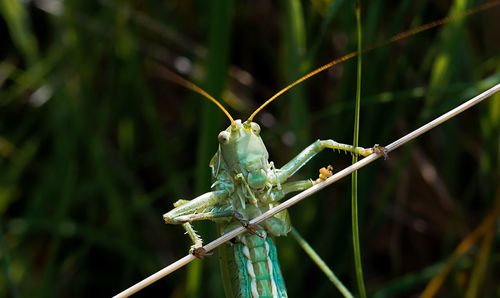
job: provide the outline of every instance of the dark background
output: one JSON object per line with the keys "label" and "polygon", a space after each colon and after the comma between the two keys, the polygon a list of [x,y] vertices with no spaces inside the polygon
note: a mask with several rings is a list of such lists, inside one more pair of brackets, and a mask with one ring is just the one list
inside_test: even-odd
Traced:
{"label": "dark background", "polygon": [[[230,124],[225,115],[201,97],[164,79],[155,68],[158,64],[177,70],[221,100],[235,118],[245,119],[263,101],[300,75],[356,49],[354,3],[347,1],[176,1],[0,0],[0,261],[0,297],[109,297],[185,255],[190,244],[181,227],[164,225],[162,216],[178,198],[190,199],[208,190],[211,184],[208,163],[217,148],[216,135]],[[368,166],[359,172],[359,202],[361,245],[368,296],[389,297],[411,297],[420,294],[457,247],[486,217],[499,201],[499,153],[500,99],[496,96],[392,153],[389,159]],[[499,64],[500,8],[496,7],[367,53],[363,58],[363,74],[360,144],[366,146],[389,143],[500,81]],[[317,138],[352,143],[357,62],[352,59],[307,81],[269,106],[255,120],[262,125],[262,136],[276,165],[280,166]],[[350,182],[346,178],[290,210],[292,222],[352,292],[357,294],[351,237]],[[399,32],[477,6],[479,1],[379,1],[363,2],[363,42],[366,46],[384,41]],[[499,235],[491,224],[457,260],[439,293],[444,297],[500,296]],[[178,271],[141,292],[136,297],[221,297],[222,289],[216,255]],[[291,297],[329,297],[341,296],[290,237],[276,239],[282,268]],[[337,171],[351,163],[349,155],[323,152],[298,173],[296,179],[316,178],[318,169],[331,163]],[[195,225],[207,241],[215,238],[213,224],[206,222]]]}

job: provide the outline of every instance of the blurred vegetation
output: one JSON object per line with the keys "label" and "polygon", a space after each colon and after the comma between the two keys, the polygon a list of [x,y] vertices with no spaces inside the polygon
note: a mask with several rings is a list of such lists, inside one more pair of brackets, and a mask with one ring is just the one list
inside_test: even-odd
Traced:
{"label": "blurred vegetation", "polygon": [[[232,1],[0,0],[0,227],[0,297],[64,297],[111,296],[186,254],[190,244],[181,227],[163,225],[162,216],[178,198],[191,199],[210,187],[208,161],[216,151],[216,134],[229,124],[223,114],[204,99],[160,77],[151,64],[161,64],[185,75],[222,100],[236,118],[246,118],[260,103],[298,76],[356,48],[354,7],[351,1]],[[392,154],[389,158],[359,172],[360,234],[368,296],[405,297],[418,295],[452,255],[456,247],[490,214],[499,198],[500,101],[498,95]],[[360,145],[386,144],[500,81],[499,31],[500,9],[496,7],[371,52],[364,55]],[[257,117],[263,128],[262,136],[276,165],[282,165],[306,145],[320,137],[351,143],[356,69],[354,59],[311,79],[280,99]],[[290,210],[293,224],[323,257],[349,289],[356,293],[350,227],[350,188],[347,179]],[[455,257],[439,293],[444,297],[500,296],[500,265],[498,225],[491,224],[469,243],[467,251]],[[479,5],[479,1],[375,1],[363,3],[363,43],[368,46],[415,26]],[[220,297],[222,292],[216,256],[183,269],[140,292],[137,297]],[[340,295],[293,241],[285,237],[277,239],[283,271],[291,297],[334,297]],[[315,178],[319,167],[332,164],[338,171],[351,161],[345,156],[325,151],[296,176],[300,178]],[[197,224],[206,240],[215,237],[212,223]]]}

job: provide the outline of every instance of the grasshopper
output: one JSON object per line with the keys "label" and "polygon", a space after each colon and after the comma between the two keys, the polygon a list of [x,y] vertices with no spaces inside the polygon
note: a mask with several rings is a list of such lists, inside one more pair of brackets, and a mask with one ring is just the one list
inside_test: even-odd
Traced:
{"label": "grasshopper", "polygon": [[218,105],[228,117],[231,123],[229,127],[218,134],[219,147],[210,163],[213,181],[212,190],[191,200],[180,200],[174,203],[175,208],[162,216],[166,224],[181,224],[193,242],[190,252],[201,259],[208,254],[203,249],[203,241],[191,225],[192,221],[205,220],[217,221],[217,232],[221,235],[240,225],[245,226],[248,231],[235,239],[232,243],[226,243],[219,252],[223,278],[228,281],[224,285],[227,297],[287,297],[285,283],[280,270],[276,249],[272,236],[285,236],[291,229],[288,211],[283,211],[270,218],[260,225],[250,225],[248,221],[277,205],[287,194],[304,190],[326,179],[331,173],[330,168],[321,169],[319,178],[291,182],[287,181],[302,167],[317,154],[325,149],[331,149],[366,156],[375,153],[383,153],[383,148],[377,145],[371,148],[354,147],[331,140],[317,140],[280,168],[276,168],[273,162],[269,160],[269,154],[260,135],[261,131],[260,126],[252,119],[266,103],[255,111],[246,121],[234,120],[221,104],[196,85],[176,76],[177,81],[187,87],[205,96]]}

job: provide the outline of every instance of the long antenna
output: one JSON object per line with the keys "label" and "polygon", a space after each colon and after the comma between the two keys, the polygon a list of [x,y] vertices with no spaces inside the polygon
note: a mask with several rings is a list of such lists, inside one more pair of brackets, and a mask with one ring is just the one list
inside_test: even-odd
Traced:
{"label": "long antenna", "polygon": [[370,46],[364,49],[360,52],[356,51],[352,52],[334,60],[310,72],[283,88],[267,100],[251,114],[247,121],[251,122],[256,115],[268,105],[276,99],[297,85],[315,75],[336,65],[359,55],[360,54],[368,52],[394,42],[398,41],[427,30],[447,23],[453,20],[460,19],[496,6],[500,4],[500,0],[495,0],[484,3],[475,8],[470,9],[465,12],[464,13],[450,16],[418,26],[409,30],[399,33],[384,41]]}
{"label": "long antenna", "polygon": [[229,119],[231,123],[232,127],[235,123],[233,118],[230,114],[223,106],[223,105],[207,92],[200,87],[184,78],[167,68],[159,64],[155,63],[151,65],[153,65],[156,69],[160,75],[166,79],[191,90],[201,95],[209,100],[219,107],[225,114]]}

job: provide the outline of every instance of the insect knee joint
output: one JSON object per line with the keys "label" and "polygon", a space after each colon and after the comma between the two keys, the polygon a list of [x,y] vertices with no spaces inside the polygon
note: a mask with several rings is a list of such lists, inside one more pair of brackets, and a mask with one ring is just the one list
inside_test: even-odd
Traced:
{"label": "insect knee joint", "polygon": [[170,215],[172,214],[167,213],[163,215],[164,222],[167,224],[181,224],[186,222],[181,220],[180,220],[175,216]]}

